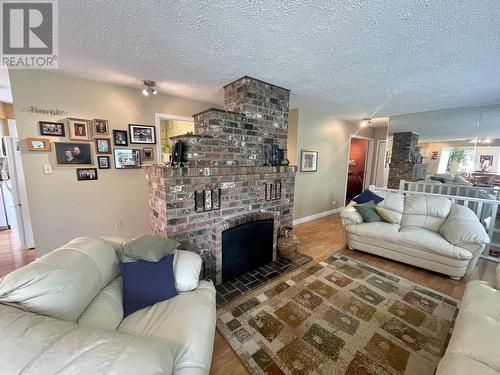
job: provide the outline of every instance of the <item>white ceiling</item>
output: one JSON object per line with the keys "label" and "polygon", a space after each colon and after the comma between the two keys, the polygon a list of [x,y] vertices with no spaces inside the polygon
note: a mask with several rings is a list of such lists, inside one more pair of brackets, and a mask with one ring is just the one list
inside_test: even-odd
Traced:
{"label": "white ceiling", "polygon": [[59,0],[59,67],[64,73],[128,85],[137,85],[138,80],[147,79],[158,81],[161,92],[222,105],[222,86],[244,75],[249,75],[292,90],[292,105],[349,119],[392,115],[500,101],[500,0],[468,0],[458,1],[436,0],[349,0],[334,2],[328,0],[236,1],[194,0],[178,1],[140,0],[101,1]]}

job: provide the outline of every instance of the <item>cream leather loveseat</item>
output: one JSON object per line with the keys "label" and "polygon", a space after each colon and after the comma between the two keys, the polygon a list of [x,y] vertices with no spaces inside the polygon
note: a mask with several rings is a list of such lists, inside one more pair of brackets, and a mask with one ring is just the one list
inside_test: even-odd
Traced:
{"label": "cream leather loveseat", "polygon": [[122,240],[91,237],[76,239],[44,256],[30,264],[9,274],[0,280],[0,374],[164,374],[208,374],[211,362],[216,319],[215,306],[215,289],[209,281],[198,281],[201,264],[198,254],[176,250],[174,261],[174,274],[177,290],[193,290],[181,292],[175,297],[138,311],[123,319],[122,296],[122,286],[118,259],[115,252],[122,244]]}
{"label": "cream leather loveseat", "polygon": [[398,221],[394,224],[383,222],[364,222],[362,217],[353,206],[348,206],[341,211],[341,215],[345,228],[349,248],[363,251],[448,275],[454,278],[460,278],[472,270],[485,246],[490,240],[487,234],[473,211],[463,206],[452,204],[450,200],[445,197],[430,195],[405,194],[397,192],[375,191],[378,196],[385,198],[377,206],[390,210]]}
{"label": "cream leather loveseat", "polygon": [[467,284],[464,296],[450,341],[445,354],[438,367],[436,375],[500,375],[500,357],[499,353],[500,339],[500,289],[500,265],[497,270],[497,285],[483,281],[472,281]]}

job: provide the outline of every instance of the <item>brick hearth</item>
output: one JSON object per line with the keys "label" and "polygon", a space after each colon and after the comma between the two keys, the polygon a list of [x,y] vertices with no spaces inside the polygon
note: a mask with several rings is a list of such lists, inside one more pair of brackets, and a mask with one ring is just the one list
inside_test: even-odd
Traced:
{"label": "brick hearth", "polygon": [[[296,166],[265,166],[265,153],[273,144],[285,149],[287,140],[289,91],[285,89],[248,77],[244,77],[224,87],[226,110],[211,109],[194,115],[194,133],[175,137],[184,143],[184,167],[155,166],[145,168],[150,189],[151,226],[154,233],[174,239],[181,243],[183,248],[198,252],[204,260],[205,274],[220,284],[221,260],[220,242],[217,237],[228,223],[238,223],[252,217],[273,217],[275,221],[275,234],[279,226],[291,226]],[[195,193],[205,191],[220,192],[220,204],[215,210],[199,211],[195,203]],[[276,250],[272,257],[276,261]],[[270,185],[274,194],[270,195]]]}

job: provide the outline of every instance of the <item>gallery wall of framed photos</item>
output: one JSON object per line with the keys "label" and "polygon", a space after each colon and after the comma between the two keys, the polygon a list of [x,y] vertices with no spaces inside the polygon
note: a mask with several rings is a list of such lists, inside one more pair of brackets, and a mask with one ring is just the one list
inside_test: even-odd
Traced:
{"label": "gallery wall of framed photos", "polygon": [[[154,161],[158,160],[157,145],[139,144],[130,144],[128,124],[156,125],[155,113],[175,114],[181,116],[189,116],[209,108],[212,104],[159,94],[155,96],[145,97],[137,87],[122,86],[95,80],[80,78],[54,71],[26,69],[22,71],[9,71],[21,154],[36,248],[36,255],[41,256],[76,237],[87,235],[111,235],[131,238],[150,232],[149,188],[143,168],[115,169],[113,148],[141,149],[145,152],[141,157],[141,165],[153,163],[144,161],[149,155],[147,148],[153,148]],[[92,134],[92,138],[111,138],[111,154],[95,154],[95,140],[75,142],[91,144],[93,163],[80,166],[74,165],[52,168],[53,174],[45,174],[45,164],[54,166],[53,151],[29,151],[26,146],[26,138],[47,138],[52,147],[55,142],[74,142],[68,137],[67,118],[108,121],[100,121],[99,132]],[[51,135],[40,135],[38,121],[64,123],[64,127],[54,126],[50,129]],[[82,172],[81,177],[88,179],[77,181],[77,168],[97,168],[97,180],[88,180],[93,174]],[[113,130],[123,131],[125,144],[114,145]],[[44,141],[34,145],[43,147]],[[62,131],[66,134],[53,134]]]}
{"label": "gallery wall of framed photos", "polygon": [[[128,124],[128,130],[118,129],[111,129],[108,121],[104,119],[85,119],[69,117],[62,122],[38,121],[38,129],[40,138],[26,138],[27,150],[31,152],[52,152],[52,161],[53,167],[85,167],[97,165],[97,168],[77,168],[77,181],[84,181],[97,180],[97,169],[114,169],[119,170],[140,168],[144,165],[150,165],[155,161],[154,149],[151,145],[156,145],[156,128],[152,125]],[[83,179],[82,175],[93,177]],[[56,139],[53,142],[50,138]]]}

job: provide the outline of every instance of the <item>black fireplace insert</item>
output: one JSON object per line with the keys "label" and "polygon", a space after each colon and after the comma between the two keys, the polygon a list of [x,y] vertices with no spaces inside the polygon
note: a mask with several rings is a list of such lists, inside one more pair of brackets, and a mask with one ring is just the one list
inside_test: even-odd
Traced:
{"label": "black fireplace insert", "polygon": [[274,220],[272,219],[254,221],[239,225],[224,231],[222,234],[222,282],[227,281],[232,279],[241,274],[259,267],[273,261],[273,230]]}

